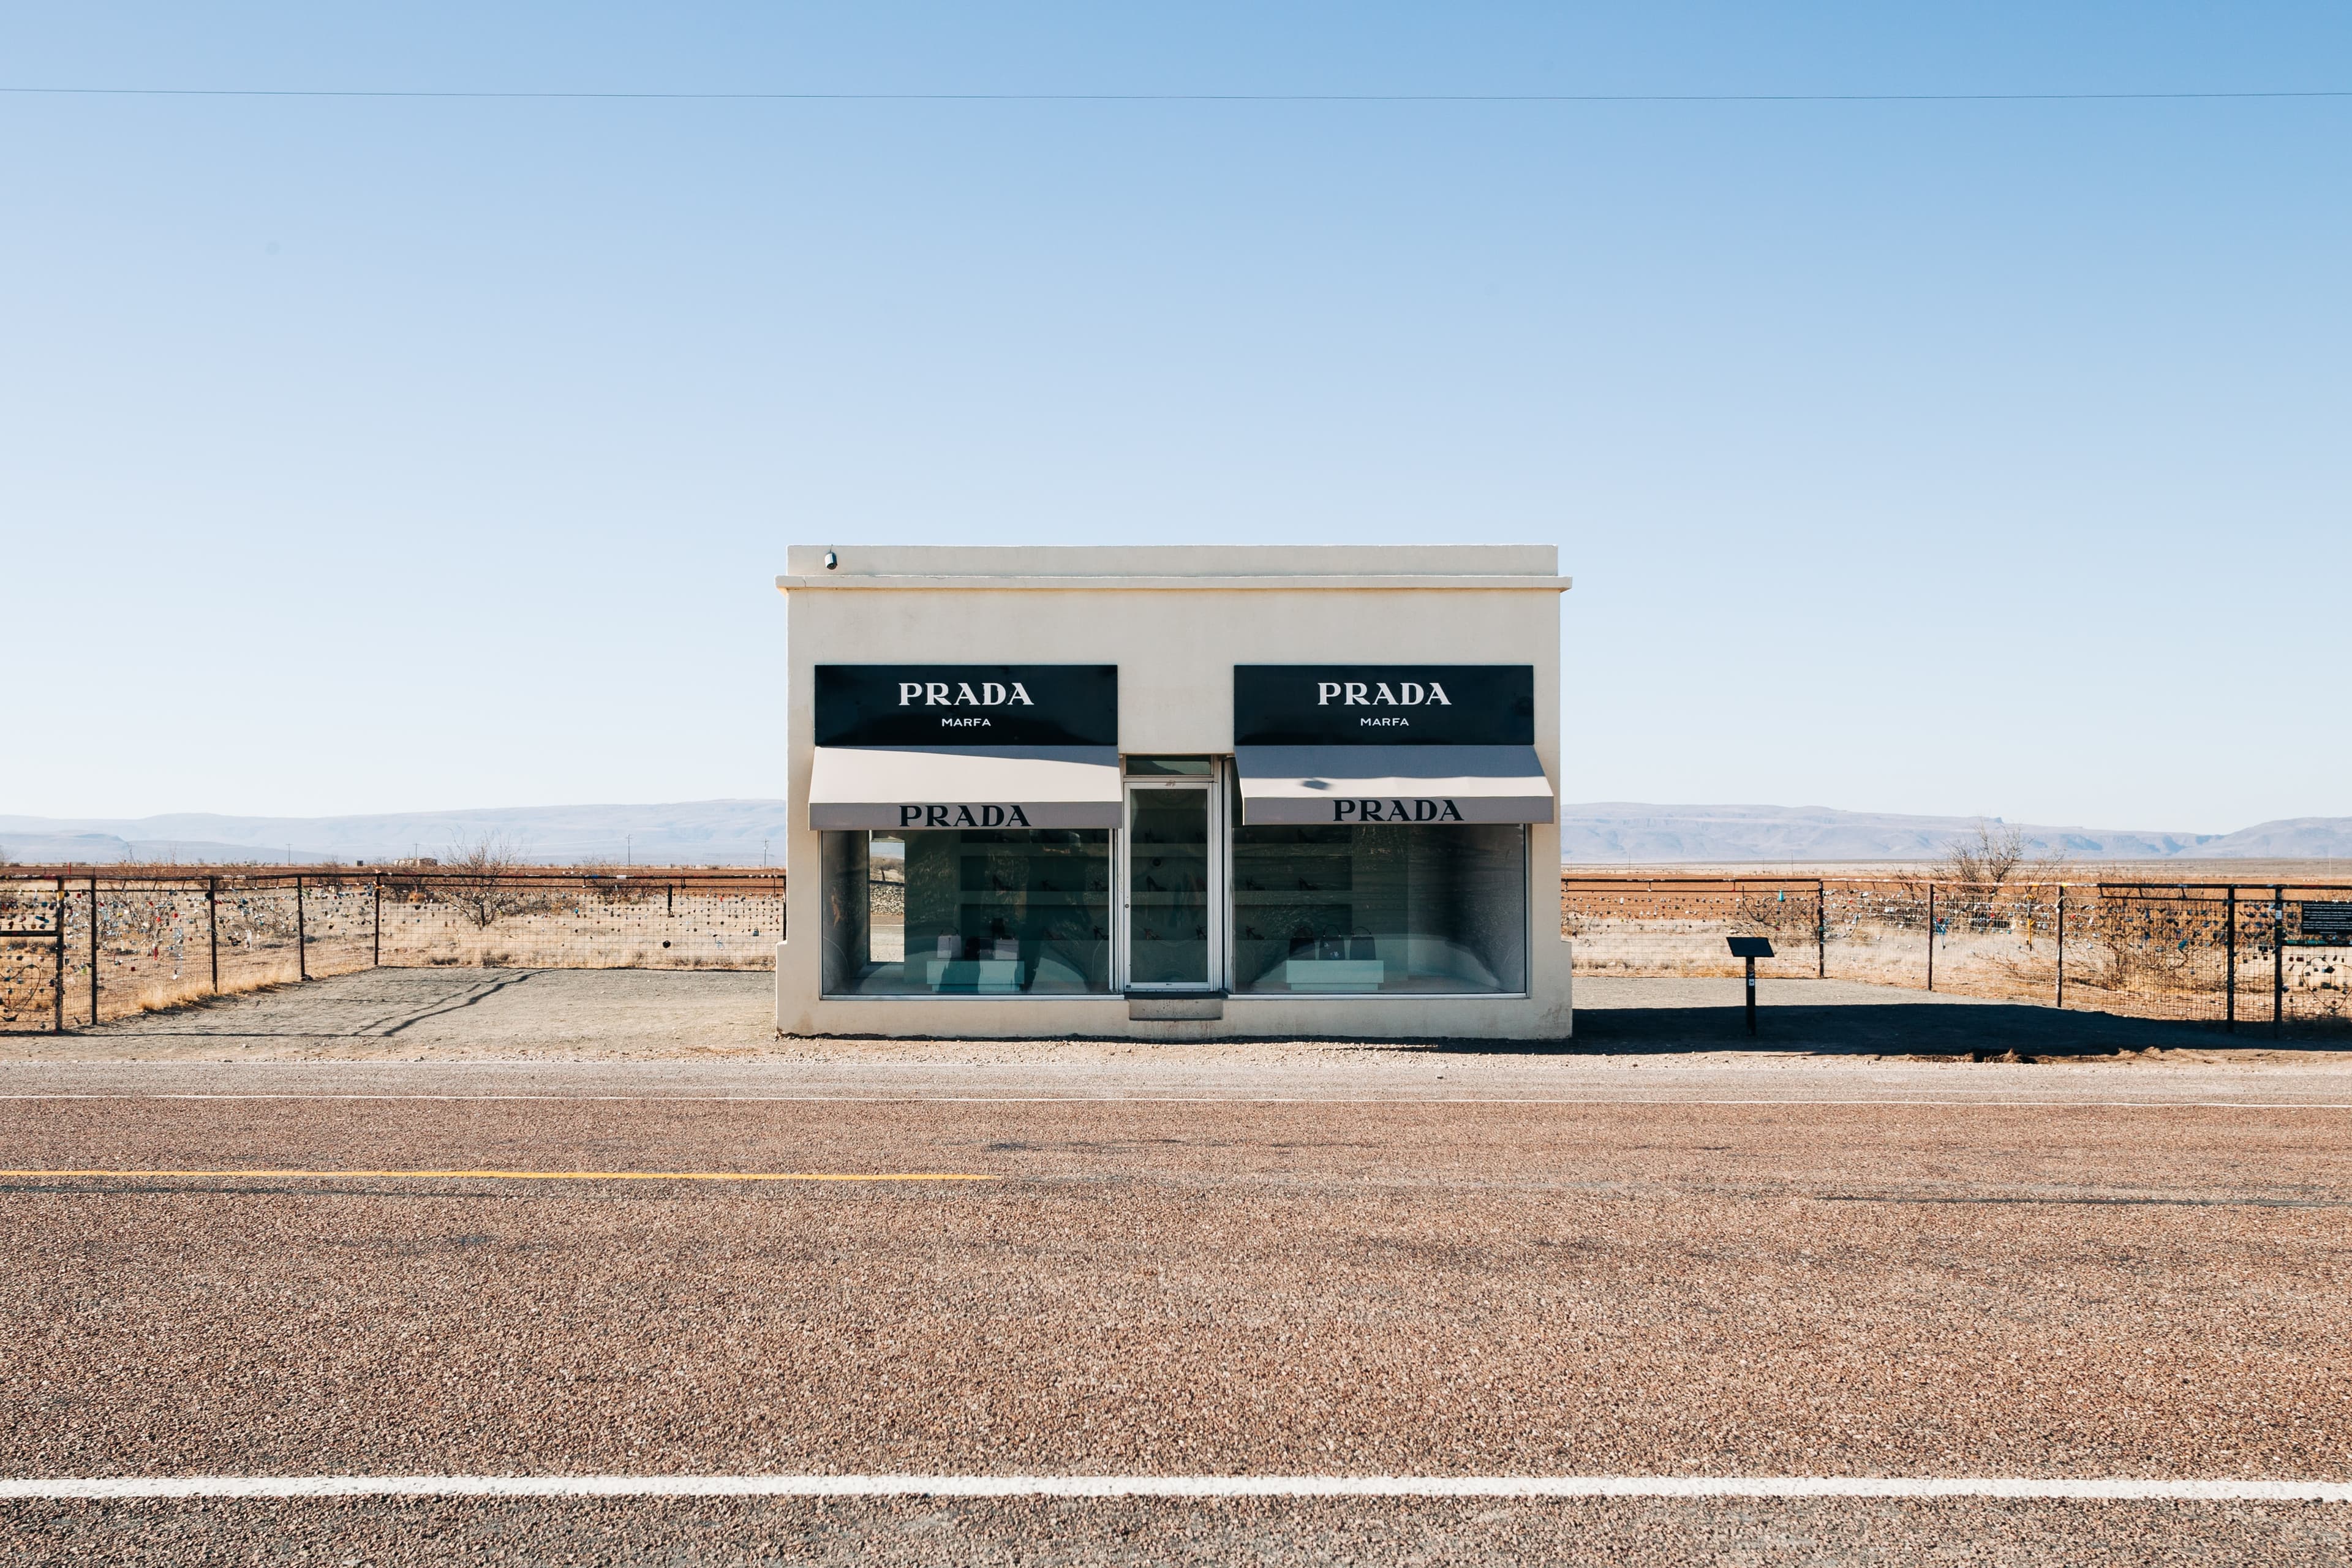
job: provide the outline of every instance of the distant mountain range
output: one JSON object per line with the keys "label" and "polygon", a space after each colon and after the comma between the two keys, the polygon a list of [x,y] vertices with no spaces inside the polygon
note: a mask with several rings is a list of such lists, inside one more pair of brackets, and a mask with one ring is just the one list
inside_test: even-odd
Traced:
{"label": "distant mountain range", "polygon": [[73,820],[0,816],[0,855],[19,863],[137,861],[312,863],[392,860],[417,856],[446,858],[453,846],[500,835],[530,860],[558,865],[585,861],[672,865],[780,865],[788,833],[786,804],[780,800],[721,800],[663,805],[604,805],[497,808],[305,818],[178,814],[142,818]]}
{"label": "distant mountain range", "polygon": [[[1955,839],[1973,839],[1980,818],[1850,812],[1821,807],[1587,803],[1562,805],[1562,854],[1564,862],[1649,865],[1751,861],[1829,862],[1938,858]],[[2090,861],[2252,858],[2352,858],[2352,817],[2305,817],[2268,822],[2221,835],[2016,824],[2030,853]]]}
{"label": "distant mountain range", "polygon": [[[392,860],[419,855],[444,858],[453,845],[501,834],[529,859],[555,864],[602,861],[677,865],[781,865],[790,828],[786,804],[779,800],[719,800],[661,805],[523,807],[303,818],[180,814],[130,820],[0,816],[0,857],[19,863],[111,863],[135,861],[310,863]],[[1956,838],[1973,836],[1979,818],[1848,812],[1819,807],[1586,803],[1562,807],[1562,856],[1571,865],[1842,861],[1934,859]],[[2352,817],[2307,817],[2268,822],[2223,835],[2020,825],[2031,852],[2095,860],[2352,858]]]}

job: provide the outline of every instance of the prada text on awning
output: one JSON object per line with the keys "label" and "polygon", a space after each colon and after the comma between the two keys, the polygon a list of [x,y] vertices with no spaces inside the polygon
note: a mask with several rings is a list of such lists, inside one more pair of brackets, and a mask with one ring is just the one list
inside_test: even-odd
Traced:
{"label": "prada text on awning", "polygon": [[967,746],[939,747],[816,747],[809,798],[809,823],[814,830],[908,831],[952,828],[1117,828],[1121,823],[1124,795],[1115,747]]}
{"label": "prada text on awning", "polygon": [[1241,746],[1236,751],[1244,825],[1366,824],[1548,823],[1554,819],[1554,795],[1533,747],[1525,745],[1338,745],[1330,746]]}

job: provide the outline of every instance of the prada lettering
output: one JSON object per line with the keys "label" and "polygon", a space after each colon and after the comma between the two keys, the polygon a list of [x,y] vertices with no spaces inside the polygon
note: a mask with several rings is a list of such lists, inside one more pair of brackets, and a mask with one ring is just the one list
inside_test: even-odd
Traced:
{"label": "prada lettering", "polygon": [[1019,804],[950,805],[938,804],[901,804],[898,808],[901,828],[1030,827],[1030,820]]}
{"label": "prada lettering", "polygon": [[1460,822],[1465,820],[1454,799],[1349,798],[1332,801],[1334,822],[1428,823],[1444,821]]}
{"label": "prada lettering", "polygon": [[898,682],[898,707],[905,708],[917,705],[927,707],[951,706],[1002,707],[1014,705],[1035,706],[1021,681],[1013,681],[1008,685],[992,682],[981,682],[976,692],[972,682],[956,681],[952,694],[948,682]]}
{"label": "prada lettering", "polygon": [[[1328,707],[1336,702],[1342,706],[1414,707],[1428,703],[1447,707],[1452,705],[1441,683],[1403,680],[1391,684],[1386,681],[1323,681],[1317,683],[1318,707]],[[1360,715],[1357,721],[1360,728],[1387,729],[1411,728],[1412,721],[1406,714]]]}
{"label": "prada lettering", "polygon": [[1433,680],[1425,687],[1413,681],[1399,681],[1392,691],[1389,682],[1327,681],[1318,683],[1318,706],[1328,706],[1336,700],[1345,706],[1418,706],[1426,701],[1443,706],[1452,705],[1442,685]]}

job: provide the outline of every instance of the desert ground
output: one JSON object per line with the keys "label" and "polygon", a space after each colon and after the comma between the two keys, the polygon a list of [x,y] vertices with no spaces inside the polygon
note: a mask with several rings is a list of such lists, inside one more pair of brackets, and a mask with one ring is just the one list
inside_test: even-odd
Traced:
{"label": "desert ground", "polygon": [[[763,974],[470,970],[368,972],[56,1037],[7,1039],[0,1081],[0,1480],[28,1488],[154,1477],[1793,1478],[2342,1482],[2352,1476],[2352,1053],[2235,1045],[2213,1030],[1800,981],[1768,983],[1758,1043],[1742,1032],[1736,981],[1580,980],[1578,1037],[1558,1047],[1253,1041],[1217,1046],[778,1040]],[[0,1555],[17,1562],[1433,1563],[2352,1563],[2352,1502],[2047,1497],[0,1497]]]}

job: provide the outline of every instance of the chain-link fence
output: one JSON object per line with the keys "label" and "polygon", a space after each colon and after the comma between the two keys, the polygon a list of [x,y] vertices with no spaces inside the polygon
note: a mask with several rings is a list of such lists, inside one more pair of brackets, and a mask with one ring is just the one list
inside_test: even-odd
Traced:
{"label": "chain-link fence", "polygon": [[118,876],[0,873],[0,1031],[58,1030],[265,985],[383,966],[489,965],[558,968],[770,969],[783,921],[783,873],[709,871],[572,872],[534,869],[516,872],[348,871]]}
{"label": "chain-link fence", "polygon": [[19,879],[0,880],[0,1033],[40,1029],[61,1030],[65,1026],[65,929],[67,899],[61,878],[41,882]]}
{"label": "chain-link fence", "polygon": [[[2352,885],[2099,883],[1971,885],[1928,879],[1682,878],[1632,876],[1562,878],[1562,932],[1573,938],[1579,974],[1733,975],[1740,970],[1723,942],[1730,934],[1769,937],[1777,955],[1759,965],[1765,976],[1832,978],[2134,1016],[2250,1026],[2352,1024]],[[377,966],[481,965],[566,968],[769,969],[784,923],[783,872],[530,870],[487,873],[387,870],[117,876],[0,873],[0,1031],[59,1030],[217,994]]]}
{"label": "chain-link fence", "polygon": [[1723,939],[1734,935],[1765,935],[1776,952],[1758,971],[1766,976],[1832,978],[2126,1015],[2240,1025],[2352,1024],[2352,885],[2082,883],[1964,884],[1931,879],[1644,878],[1563,877],[1563,933],[1575,940],[1578,973],[1730,975],[1740,973]]}

